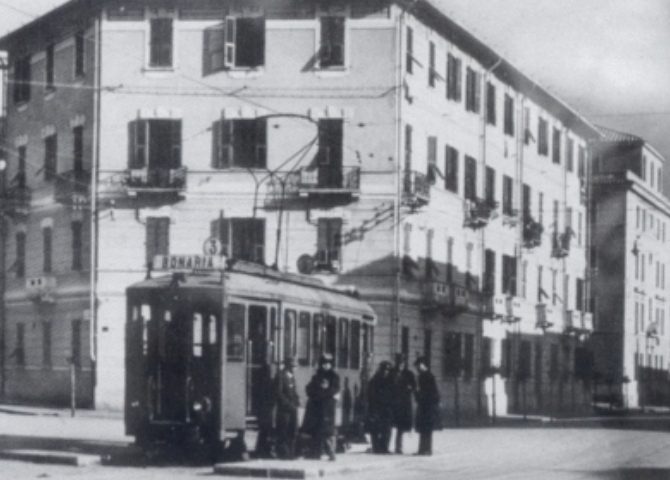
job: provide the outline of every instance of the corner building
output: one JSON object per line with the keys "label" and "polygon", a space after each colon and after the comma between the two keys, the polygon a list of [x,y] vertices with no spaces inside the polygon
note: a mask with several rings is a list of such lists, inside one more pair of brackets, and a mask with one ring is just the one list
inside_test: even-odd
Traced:
{"label": "corner building", "polygon": [[[121,408],[123,397],[124,288],[145,276],[147,263],[155,254],[199,252],[208,236],[219,238],[228,257],[272,265],[281,270],[318,276],[331,285],[354,286],[378,313],[373,362],[391,358],[396,352],[427,356],[440,384],[446,416],[458,420],[508,411],[558,413],[590,405],[589,373],[574,365],[589,365],[587,341],[591,328],[586,277],[587,141],[598,132],[584,119],[426,1],[332,1],[214,2],[194,1],[68,3],[2,39],[11,62],[7,140],[13,147],[8,179],[25,172],[26,184],[5,190],[19,207],[8,237],[8,266],[23,258],[25,270],[10,269],[7,293],[7,398],[39,399],[42,386],[51,381],[50,392],[69,388],[57,372],[64,368],[69,339],[76,337],[70,319],[81,319],[81,364],[92,373],[83,384],[96,408]],[[310,322],[297,322],[294,337],[280,341],[276,353],[314,356],[318,346],[310,345]],[[351,346],[346,321],[325,332],[337,365],[346,365]],[[13,346],[24,352],[22,365],[10,353]],[[47,343],[54,354],[50,365],[43,361]],[[81,272],[70,267],[81,250]],[[80,304],[65,302],[76,289]],[[74,76],[81,55],[84,74]],[[47,257],[55,259],[50,269],[43,268]]]}
{"label": "corner building", "polygon": [[668,362],[670,354],[666,320],[668,316],[668,290],[666,284],[666,272],[668,268],[667,226],[670,221],[670,202],[663,192],[663,172],[666,160],[642,138],[629,134],[601,128],[602,136],[593,149],[592,225],[594,254],[592,264],[596,328],[593,337],[596,364],[595,371],[597,383],[595,400],[632,408],[640,408],[667,405],[670,400],[670,385],[668,381]]}

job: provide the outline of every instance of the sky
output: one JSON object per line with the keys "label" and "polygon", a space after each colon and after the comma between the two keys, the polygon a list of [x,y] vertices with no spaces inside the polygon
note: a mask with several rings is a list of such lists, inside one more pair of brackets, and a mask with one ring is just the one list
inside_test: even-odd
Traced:
{"label": "sky", "polygon": [[[670,0],[432,0],[444,11],[549,91],[568,103],[594,123],[642,136],[670,160]],[[59,0],[0,0],[0,36],[65,1]],[[670,183],[670,168],[668,168],[666,184]]]}

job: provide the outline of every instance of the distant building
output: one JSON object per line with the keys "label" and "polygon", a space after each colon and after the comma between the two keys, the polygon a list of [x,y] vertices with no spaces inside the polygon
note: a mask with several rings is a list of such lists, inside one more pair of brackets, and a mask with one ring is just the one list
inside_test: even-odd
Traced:
{"label": "distant building", "polygon": [[[151,1],[80,2],[74,0],[3,38],[12,66],[7,142],[12,146],[8,195],[14,219],[8,235],[8,282],[6,294],[6,399],[17,401],[62,401],[68,396],[68,358],[76,359],[83,403],[119,409],[123,400],[125,287],[144,277],[153,254],[198,252],[210,235],[220,239],[228,256],[319,276],[329,283],[355,286],[378,313],[374,362],[399,354],[427,356],[440,384],[446,413],[453,419],[510,411],[555,413],[582,410],[590,406],[590,359],[587,340],[591,329],[586,271],[588,235],[586,218],[588,143],[598,132],[588,122],[426,1],[317,2],[296,0],[260,2]],[[296,336],[275,340],[275,356],[300,352],[309,357],[326,348],[336,356],[336,365],[346,365],[352,350],[346,318],[323,328],[308,318],[295,324]]]}
{"label": "distant building", "polygon": [[663,180],[664,158],[641,137],[602,128],[602,139],[593,145],[592,212],[593,249],[592,266],[596,328],[593,336],[596,355],[596,368],[599,400],[612,399],[630,408],[652,405],[667,405],[670,400],[670,385],[668,378],[670,355],[670,332],[666,331],[670,304],[669,292],[670,260],[667,232],[670,221],[670,202],[663,192]]}

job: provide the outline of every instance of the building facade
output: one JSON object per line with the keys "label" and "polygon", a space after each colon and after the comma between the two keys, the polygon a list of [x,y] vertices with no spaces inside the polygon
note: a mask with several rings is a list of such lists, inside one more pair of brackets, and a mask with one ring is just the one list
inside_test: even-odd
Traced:
{"label": "building facade", "polygon": [[594,145],[593,170],[592,223],[594,253],[593,264],[594,309],[596,328],[593,337],[596,356],[596,371],[599,384],[597,400],[612,402],[631,408],[668,404],[670,397],[670,386],[668,382],[668,361],[670,355],[666,324],[668,309],[666,271],[669,259],[667,245],[666,226],[670,221],[670,204],[663,192],[664,158],[642,138],[602,128],[602,139]]}
{"label": "building facade", "polygon": [[[11,63],[7,139],[12,148],[7,195],[13,219],[7,238],[6,397],[11,400],[45,399],[46,390],[62,401],[69,388],[63,376],[74,357],[84,404],[119,409],[123,398],[125,287],[143,278],[154,254],[198,252],[208,237],[218,238],[228,256],[320,277],[329,284],[355,287],[378,313],[374,362],[403,353],[410,359],[426,354],[439,381],[445,413],[453,420],[509,412],[573,412],[590,405],[590,365],[587,339],[591,329],[586,271],[589,239],[586,219],[588,143],[598,132],[585,120],[427,2],[378,1],[368,2],[202,2],[105,2],[93,9],[75,0],[3,39]],[[336,361],[344,361],[350,343],[346,325],[337,329]],[[294,354],[307,336],[299,334],[281,352]]]}

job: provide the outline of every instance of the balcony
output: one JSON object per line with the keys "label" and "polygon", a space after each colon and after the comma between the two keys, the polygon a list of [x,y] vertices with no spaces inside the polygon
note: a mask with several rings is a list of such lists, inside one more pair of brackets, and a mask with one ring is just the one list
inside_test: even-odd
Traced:
{"label": "balcony", "polygon": [[448,314],[470,313],[479,316],[483,316],[489,314],[489,303],[488,296],[481,292],[470,290],[463,286],[457,284],[438,281],[428,281],[423,284],[422,299],[424,310],[441,310]]}
{"label": "balcony", "polygon": [[553,316],[554,316],[554,312],[552,306],[544,303],[537,303],[536,306],[536,328],[539,328],[545,331],[550,328],[555,324]]}
{"label": "balcony", "polygon": [[426,174],[414,171],[406,171],[404,173],[402,189],[402,198],[403,204],[407,205],[414,209],[424,206],[430,201],[430,183]]}
{"label": "balcony", "polygon": [[32,277],[26,279],[26,292],[29,299],[36,303],[51,304],[55,303],[55,292],[57,285],[56,277],[52,276],[45,276],[41,277]]}
{"label": "balcony", "polygon": [[497,202],[485,199],[476,198],[473,200],[465,200],[465,206],[464,225],[469,228],[476,229],[485,227],[494,217],[495,211],[498,206]]}
{"label": "balcony", "polygon": [[540,246],[542,242],[542,237],[544,230],[544,228],[542,224],[536,221],[528,214],[524,215],[523,236],[523,244],[525,248],[532,249]]}
{"label": "balcony", "polygon": [[124,185],[129,195],[134,196],[140,195],[161,194],[177,194],[183,192],[186,188],[187,171],[186,167],[172,168],[150,168],[130,169],[125,172]]}
{"label": "balcony", "polygon": [[287,186],[292,188],[301,196],[310,196],[323,195],[332,196],[336,195],[355,196],[360,193],[360,178],[361,168],[357,166],[335,168],[327,166],[321,166],[314,169],[303,169],[298,172],[294,182],[287,182]]}
{"label": "balcony", "polygon": [[564,258],[568,256],[570,249],[570,245],[572,237],[574,233],[571,228],[568,227],[564,232],[555,231],[552,236],[552,257],[557,258]]}
{"label": "balcony", "polygon": [[574,333],[581,334],[591,332],[593,329],[592,314],[588,313],[584,313],[578,310],[567,310],[565,313],[565,322],[564,324],[566,333]]}
{"label": "balcony", "polygon": [[450,308],[452,300],[450,284],[438,281],[426,281],[423,286],[422,297],[423,304],[427,309],[442,308]]}
{"label": "balcony", "polygon": [[3,211],[9,216],[17,220],[23,219],[27,218],[30,213],[31,199],[31,192],[27,187],[23,186],[24,187],[12,187],[5,191],[3,197]]}
{"label": "balcony", "polygon": [[76,208],[80,207],[84,204],[88,203],[89,190],[90,184],[90,172],[82,170],[72,170],[67,172],[59,173],[55,180],[54,194],[54,198],[56,202]]}
{"label": "balcony", "polygon": [[506,323],[512,323],[519,322],[524,316],[522,299],[511,295],[499,294],[501,295],[495,295],[489,300],[490,306],[491,304],[490,311],[494,319],[500,320]]}
{"label": "balcony", "polygon": [[503,225],[510,227],[516,227],[519,222],[519,210],[512,208],[504,208],[503,211],[502,221]]}

